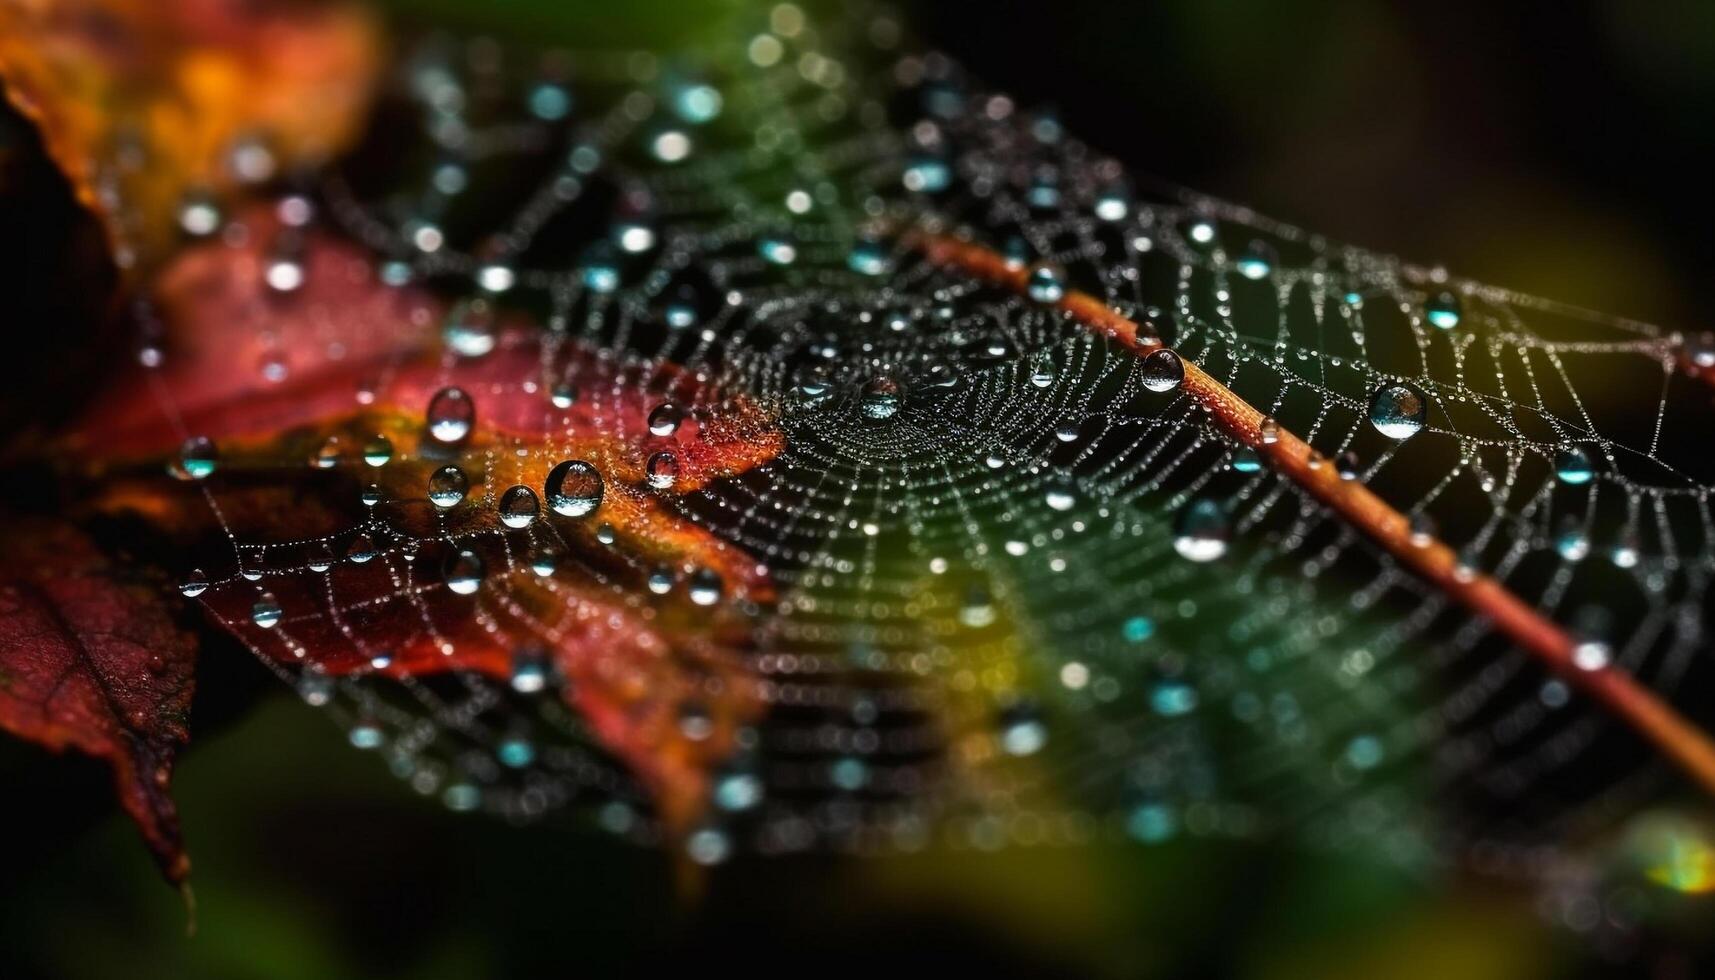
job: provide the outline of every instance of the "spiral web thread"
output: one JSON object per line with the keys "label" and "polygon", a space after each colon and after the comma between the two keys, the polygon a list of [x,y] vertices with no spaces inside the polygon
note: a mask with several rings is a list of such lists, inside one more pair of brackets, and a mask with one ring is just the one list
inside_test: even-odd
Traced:
{"label": "spiral web thread", "polygon": [[[417,131],[385,183],[334,171],[317,183],[317,219],[368,246],[382,275],[533,311],[547,326],[547,361],[565,344],[605,351],[627,370],[572,380],[584,398],[660,388],[675,364],[751,398],[780,422],[786,449],[761,468],[663,502],[671,512],[755,556],[779,586],[778,601],[753,612],[745,667],[761,680],[768,712],[717,775],[707,818],[685,843],[696,860],[717,861],[731,849],[912,848],[940,838],[960,846],[1289,833],[1414,864],[1473,852],[1491,869],[1540,871],[1551,844],[1607,826],[1677,786],[1638,740],[1464,609],[1227,438],[1184,392],[1160,387],[1137,353],[1095,337],[1056,308],[933,263],[909,243],[910,229],[964,235],[1024,264],[1051,263],[1040,284],[1099,295],[1291,431],[1506,588],[1697,719],[1714,531],[1709,502],[1707,346],[1636,322],[1593,315],[1323,240],[1225,202],[1137,180],[1044,116],[982,91],[941,55],[900,54],[899,25],[885,14],[814,26],[788,4],[766,26],[701,62],[609,53],[504,55],[492,43],[431,39],[402,68],[397,92]],[[526,697],[493,680],[329,679],[265,643],[291,644],[290,631],[238,632],[422,792],[519,818],[582,802],[611,830],[656,838],[649,797],[551,691]],[[236,573],[213,581],[209,594],[261,592],[271,579],[326,574],[294,556],[368,532],[402,566],[415,550],[408,533],[371,522],[320,540],[231,542]],[[480,585],[478,609],[504,610],[552,522],[511,537]],[[1427,404],[1422,430],[1402,441],[1378,431],[1374,395],[1403,382]],[[284,610],[288,622],[335,616],[376,598],[329,595],[326,607]],[[412,578],[392,599],[416,602],[444,585]],[[654,234],[639,255],[613,248],[637,224]],[[494,508],[504,480],[461,506]],[[724,408],[695,400],[681,407],[695,419]],[[666,311],[680,300],[696,310],[688,325]],[[536,371],[511,383],[542,398]],[[668,569],[671,590],[686,589],[690,570]],[[218,513],[223,487],[213,478],[202,487]],[[529,761],[507,764],[523,737]]]}

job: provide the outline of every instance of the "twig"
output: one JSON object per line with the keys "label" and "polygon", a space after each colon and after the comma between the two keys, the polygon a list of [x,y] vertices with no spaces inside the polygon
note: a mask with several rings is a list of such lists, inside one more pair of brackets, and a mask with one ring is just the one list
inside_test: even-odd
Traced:
{"label": "twig", "polygon": [[[1264,414],[1192,362],[1181,358],[1185,375],[1180,390],[1204,407],[1221,430],[1272,463],[1273,468],[1385,549],[1409,569],[1490,622],[1528,654],[1605,707],[1671,759],[1708,792],[1715,795],[1715,740],[1624,670],[1610,664],[1592,670],[1579,666],[1574,655],[1581,642],[1496,580],[1463,567],[1453,549],[1429,535],[1413,532],[1408,519],[1360,482],[1342,479],[1331,465],[1298,436],[1272,423],[1265,438]],[[985,246],[944,235],[914,234],[907,242],[922,251],[930,262],[1024,293],[1031,272]],[[1162,341],[1091,294],[1069,290],[1055,305],[1084,326],[1140,354],[1162,348]]]}

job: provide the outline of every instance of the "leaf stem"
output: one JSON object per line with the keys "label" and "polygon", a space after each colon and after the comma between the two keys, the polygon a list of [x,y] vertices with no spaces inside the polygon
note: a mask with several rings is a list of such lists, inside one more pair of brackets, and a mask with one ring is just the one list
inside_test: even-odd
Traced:
{"label": "leaf stem", "polygon": [[[1185,370],[1181,391],[1199,403],[1222,430],[1272,463],[1274,469],[1392,554],[1401,563],[1490,623],[1552,672],[1597,701],[1683,769],[1704,790],[1715,796],[1715,740],[1622,668],[1610,665],[1593,670],[1580,668],[1573,657],[1580,640],[1496,580],[1463,567],[1453,549],[1429,535],[1413,533],[1408,519],[1361,482],[1341,479],[1336,470],[1302,439],[1281,427],[1271,425],[1265,439],[1264,414],[1191,361],[1181,358]],[[1030,272],[986,246],[946,235],[919,232],[906,239],[932,263],[1023,293]],[[1056,306],[1086,327],[1136,352],[1147,353],[1163,346],[1160,340],[1092,294],[1069,290]]]}

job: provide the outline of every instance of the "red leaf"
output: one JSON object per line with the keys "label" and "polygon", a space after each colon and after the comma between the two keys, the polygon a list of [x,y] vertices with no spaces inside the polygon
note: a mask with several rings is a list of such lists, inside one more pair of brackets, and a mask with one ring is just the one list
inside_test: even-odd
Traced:
{"label": "red leaf", "polygon": [[111,763],[120,802],[138,825],[167,877],[180,882],[190,871],[182,845],[175,809],[167,788],[174,752],[187,738],[185,722],[193,687],[194,640],[174,625],[163,600],[163,584],[135,580],[105,557],[85,535],[66,524],[35,523],[13,528],[0,541],[0,728],[59,752],[71,747]]}
{"label": "red leaf", "polygon": [[[759,715],[763,702],[735,646],[749,636],[736,602],[694,608],[683,588],[655,597],[645,585],[651,569],[712,570],[731,601],[768,602],[773,585],[754,559],[679,515],[673,498],[773,459],[783,435],[756,405],[666,364],[624,365],[520,322],[497,323],[494,350],[479,357],[457,357],[440,345],[445,306],[426,292],[379,283],[370,256],[321,232],[283,228],[272,214],[258,211],[241,221],[242,234],[188,251],[163,271],[155,299],[166,329],[166,359],[156,373],[117,380],[66,440],[64,457],[107,482],[100,508],[142,516],[189,547],[201,540],[230,555],[229,540],[277,546],[284,559],[255,583],[223,567],[201,601],[219,623],[272,660],[337,676],[373,672],[396,678],[458,670],[505,679],[521,643],[543,644],[567,684],[566,697],[601,743],[640,776],[669,827],[687,829],[701,813],[711,771],[733,750],[736,731]],[[541,522],[567,550],[559,572],[541,579],[521,559],[538,532],[504,528],[493,503],[513,483],[541,490],[550,469],[562,459],[586,459],[603,475],[606,493],[596,514],[562,521],[544,507]],[[436,391],[461,387],[476,406],[475,428],[454,450],[426,438],[423,412]],[[210,437],[220,446],[219,470],[206,483],[188,484],[165,474],[186,434]],[[456,542],[481,554],[490,578],[477,596],[458,594],[442,585],[441,561]],[[469,476],[468,502],[441,513],[425,499],[429,474],[450,461]],[[303,265],[303,283],[285,295],[267,285],[265,271],[285,238]],[[384,524],[390,536],[372,562],[339,561],[366,516]],[[649,411],[668,398],[687,408],[687,418],[669,438],[649,433]],[[670,490],[647,485],[646,460],[666,448],[676,454],[680,473]],[[361,464],[358,450],[377,434],[390,440],[394,460],[375,469]],[[265,587],[284,610],[278,627],[256,626],[250,612]],[[301,542],[331,542],[332,568],[290,557]],[[359,485],[374,481],[387,501],[367,513],[356,506]],[[572,406],[554,406],[548,391],[564,379],[583,392]],[[710,730],[687,736],[681,719],[691,710],[708,716]],[[308,463],[332,439],[339,459],[326,471]],[[378,649],[391,655],[387,667],[372,667]],[[219,523],[203,491],[219,500]]]}

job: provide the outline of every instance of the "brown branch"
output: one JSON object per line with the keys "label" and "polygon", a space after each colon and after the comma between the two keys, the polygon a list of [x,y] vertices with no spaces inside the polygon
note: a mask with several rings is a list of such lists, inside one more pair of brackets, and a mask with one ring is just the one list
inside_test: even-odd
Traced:
{"label": "brown branch", "polygon": [[[1462,567],[1453,549],[1429,536],[1412,532],[1408,519],[1360,482],[1345,480],[1303,439],[1275,425],[1264,435],[1265,415],[1191,361],[1181,358],[1185,375],[1180,390],[1204,407],[1221,430],[1272,463],[1273,468],[1384,548],[1409,569],[1492,624],[1528,654],[1605,707],[1671,759],[1707,791],[1715,795],[1715,740],[1624,670],[1610,664],[1594,670],[1579,667],[1573,658],[1580,641],[1494,579]],[[984,246],[943,235],[915,234],[908,239],[930,262],[1024,293],[1030,271]],[[1163,342],[1089,293],[1070,291],[1055,305],[1088,328],[1138,353],[1159,349]]]}

